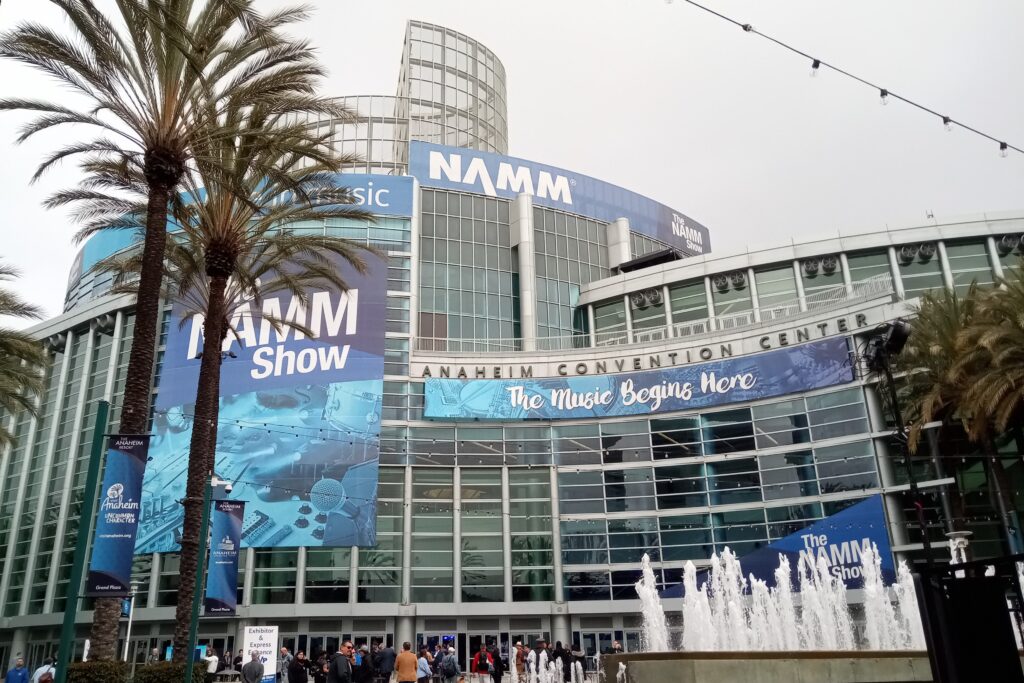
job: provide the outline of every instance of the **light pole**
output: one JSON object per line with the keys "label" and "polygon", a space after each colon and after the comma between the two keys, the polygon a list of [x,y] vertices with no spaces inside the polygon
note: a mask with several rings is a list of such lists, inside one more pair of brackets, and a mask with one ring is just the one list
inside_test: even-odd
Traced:
{"label": "light pole", "polygon": [[230,482],[220,479],[211,471],[207,477],[204,493],[201,522],[199,533],[199,549],[193,595],[192,609],[189,629],[188,648],[186,654],[186,664],[182,683],[191,683],[197,637],[199,616],[202,599],[202,589],[209,545],[209,538],[210,516],[212,500],[212,491],[214,487],[224,487],[229,489]]}
{"label": "light pole", "polygon": [[927,566],[931,569],[933,560],[930,541],[922,503],[920,499],[919,489],[907,445],[907,433],[899,403],[891,366],[891,357],[900,353],[908,340],[912,330],[910,323],[901,318],[887,324],[879,334],[868,341],[868,348],[865,355],[868,367],[871,371],[884,373],[889,401],[896,429],[896,442],[905,466],[910,496],[916,512],[917,521],[922,537],[922,542]]}
{"label": "light pole", "polygon": [[122,659],[125,663],[128,661],[131,633],[132,629],[136,597],[138,588],[137,584],[133,582],[131,585],[131,589],[128,616],[128,621],[126,629],[125,642]]}

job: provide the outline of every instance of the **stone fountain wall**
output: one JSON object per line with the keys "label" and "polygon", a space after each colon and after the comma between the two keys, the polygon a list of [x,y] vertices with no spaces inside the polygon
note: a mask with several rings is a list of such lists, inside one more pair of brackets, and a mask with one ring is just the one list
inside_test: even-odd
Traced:
{"label": "stone fountain wall", "polygon": [[680,652],[634,653],[604,656],[601,661],[606,683],[615,683],[620,664],[626,664],[625,678],[621,683],[927,683],[933,681],[927,653],[919,651],[846,651],[758,652]]}

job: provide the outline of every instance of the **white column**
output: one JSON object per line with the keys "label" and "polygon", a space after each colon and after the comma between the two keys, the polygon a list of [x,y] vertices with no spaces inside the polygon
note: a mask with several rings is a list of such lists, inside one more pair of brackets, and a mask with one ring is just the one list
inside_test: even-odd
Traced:
{"label": "white column", "polygon": [[[883,496],[893,545],[904,545],[908,543],[905,520],[899,493],[891,493]],[[881,438],[873,440],[880,483],[883,488],[893,486],[897,483],[892,457],[885,439]],[[866,406],[872,431],[887,431],[884,411],[878,393],[879,385],[864,386],[865,392]]]}
{"label": "white column", "polygon": [[952,290],[954,285],[953,278],[944,241],[937,241],[937,250],[940,261],[944,285],[948,289]]}
{"label": "white column", "polygon": [[503,540],[502,544],[504,575],[504,600],[507,604],[512,602],[512,561],[511,538],[510,509],[510,494],[509,473],[508,466],[503,466],[501,474],[501,484],[502,500],[501,504],[502,522],[502,534]]}
{"label": "white column", "polygon": [[35,514],[36,523],[32,532],[25,572],[25,580],[21,598],[20,613],[26,613],[28,606],[39,547],[46,507],[49,502],[50,484],[50,476],[60,428],[62,409],[65,399],[70,369],[70,360],[75,335],[69,331],[67,335],[63,360],[53,408],[53,417],[49,435],[43,438],[47,439],[44,453]]}
{"label": "white column", "polygon": [[708,314],[708,321],[709,331],[716,328],[715,317],[716,316],[713,295],[711,280],[710,276],[704,276],[706,303]]}
{"label": "white column", "polygon": [[[81,446],[81,437],[85,427],[83,421],[91,375],[93,355],[95,351],[96,330],[94,323],[89,330],[82,371],[82,376],[76,401],[73,428],[69,445],[64,477],[58,490],[61,499],[53,544],[51,565],[54,569],[60,566],[60,556],[64,549],[64,541],[67,523],[78,452]],[[48,613],[52,611],[59,571],[50,571],[44,598],[43,612]],[[83,461],[88,470],[89,457]]]}
{"label": "white column", "polygon": [[453,471],[453,498],[452,511],[453,533],[453,600],[457,604],[462,602],[461,595],[462,580],[461,571],[462,566],[461,547],[461,468],[455,467]]}
{"label": "white column", "polygon": [[413,179],[413,192],[412,215],[410,221],[410,326],[411,353],[417,351],[418,328],[420,304],[419,260],[420,250],[420,189],[418,181]]}
{"label": "white column", "polygon": [[608,263],[609,269],[613,269],[631,260],[630,233],[630,226],[627,218],[619,218],[607,225]]}
{"label": "white column", "polygon": [[669,288],[667,284],[662,286],[662,295],[664,304],[664,308],[666,331],[665,337],[668,338],[674,336],[672,327],[673,323],[671,304],[669,294]]}
{"label": "white column", "polygon": [[756,282],[754,276],[754,270],[751,268],[747,268],[747,274],[748,286],[751,298],[752,309],[755,322],[761,322],[760,307],[760,302],[759,302]]}
{"label": "white column", "polygon": [[147,591],[144,607],[150,608],[154,608],[158,606],[159,584],[160,571],[162,555],[158,553],[153,553],[152,556],[149,585]]}
{"label": "white column", "polygon": [[803,281],[800,261],[796,258],[793,262],[793,270],[798,298],[800,311],[807,311],[808,309]]}
{"label": "white column", "polygon": [[629,295],[623,295],[625,318],[625,323],[626,343],[633,343],[634,339],[633,334],[633,319]]}
{"label": "white column", "polygon": [[905,299],[905,290],[902,281],[897,257],[895,247],[891,246],[888,249],[888,257],[890,265],[891,274],[893,279],[894,290],[898,299],[901,300]]}
{"label": "white column", "polygon": [[412,509],[413,475],[412,467],[408,464],[405,468],[405,483],[403,491],[403,535],[402,560],[401,602],[408,605],[411,601],[411,555],[412,533]]}
{"label": "white column", "polygon": [[307,559],[306,553],[307,547],[297,547],[296,570],[296,579],[295,604],[300,605],[305,604],[305,590],[306,580],[305,575],[306,571]]}
{"label": "white column", "polygon": [[843,280],[848,297],[853,295],[853,289],[852,280],[849,268],[848,258],[845,252],[840,252],[839,256]]}
{"label": "white column", "polygon": [[1000,278],[1004,277],[1004,273],[996,244],[995,237],[989,236],[986,240],[988,254],[992,270],[995,275]]}
{"label": "white column", "polygon": [[551,467],[549,471],[550,479],[551,501],[552,545],[553,550],[554,586],[555,602],[564,603],[564,591],[563,566],[561,553],[560,512],[557,472],[557,468]]}
{"label": "white column", "polygon": [[255,559],[255,548],[250,547],[245,549],[246,555],[246,562],[244,575],[243,596],[243,605],[248,606],[253,605],[253,599]]}
{"label": "white column", "polygon": [[537,325],[536,316],[537,299],[536,292],[537,284],[532,195],[523,193],[518,195],[511,207],[511,245],[518,248],[519,270],[520,326],[524,351],[536,350]]}
{"label": "white column", "polygon": [[348,604],[353,605],[357,604],[359,581],[358,566],[359,568],[359,553],[360,551],[358,547],[352,547],[350,553],[350,574],[349,583]]}
{"label": "white column", "polygon": [[591,347],[593,348],[597,346],[595,322],[594,308],[592,304],[587,304],[586,308],[588,317],[589,335],[589,342]]}

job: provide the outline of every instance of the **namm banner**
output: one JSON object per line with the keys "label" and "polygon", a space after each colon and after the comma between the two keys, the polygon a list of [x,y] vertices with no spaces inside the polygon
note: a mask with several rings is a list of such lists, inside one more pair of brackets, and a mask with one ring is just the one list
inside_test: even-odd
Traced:
{"label": "namm banner", "polygon": [[96,597],[122,597],[130,594],[131,572],[138,526],[143,477],[146,468],[150,437],[146,435],[118,435],[110,437],[94,536],[92,553],[86,587],[86,595]]}
{"label": "namm banner", "polygon": [[[377,487],[387,281],[387,263],[367,254],[367,272],[360,274],[340,259],[335,267],[350,288],[343,292],[332,288],[306,292],[306,302],[285,292],[266,294],[258,311],[254,302],[237,307],[230,322],[238,334],[225,338],[220,384],[220,411],[214,473],[233,484],[229,498],[247,501],[241,530],[240,547],[367,546],[375,544],[375,494]],[[182,320],[182,310],[174,307],[155,405],[154,433],[143,491],[143,508],[136,553],[167,552],[178,550],[183,514],[177,500],[184,498],[194,399],[200,362],[196,357],[202,346],[202,318]],[[283,326],[278,332],[261,314],[300,322],[312,335]]]}
{"label": "namm banner", "polygon": [[699,364],[621,374],[541,379],[471,380],[430,378],[425,384],[425,416],[429,418],[455,420],[571,419],[639,415],[705,408],[735,402],[745,402],[848,383],[854,379],[847,338],[839,337],[779,349],[763,353]]}
{"label": "namm banner", "polygon": [[245,505],[245,501],[227,500],[214,500],[211,521],[211,534],[205,600],[205,616],[235,616],[237,605],[238,573],[238,560]]}

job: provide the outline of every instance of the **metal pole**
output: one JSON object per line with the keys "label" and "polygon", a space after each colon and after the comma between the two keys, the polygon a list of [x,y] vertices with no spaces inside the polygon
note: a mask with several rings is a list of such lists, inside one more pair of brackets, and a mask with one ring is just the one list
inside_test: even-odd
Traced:
{"label": "metal pole", "polygon": [[207,477],[204,493],[201,523],[199,535],[199,549],[189,632],[188,649],[186,655],[186,664],[182,683],[191,683],[194,654],[196,646],[199,616],[202,597],[203,576],[205,571],[209,538],[210,511],[212,495],[212,472]]}
{"label": "metal pole", "polygon": [[927,567],[931,570],[933,563],[930,540],[924,514],[923,504],[920,499],[919,490],[910,457],[909,450],[906,445],[907,434],[899,404],[894,379],[892,374],[889,354],[884,345],[879,348],[883,361],[882,365],[885,373],[888,391],[898,435],[896,439],[905,465],[911,499],[916,511],[917,521],[920,528]]}
{"label": "metal pole", "polygon": [[125,644],[122,658],[124,662],[128,662],[129,647],[134,614],[135,600],[136,598],[137,586],[132,583],[129,610],[128,621],[126,629]]}
{"label": "metal pole", "polygon": [[99,476],[102,468],[104,439],[109,411],[109,402],[99,400],[94,427],[93,440],[79,518],[78,531],[70,576],[67,588],[66,603],[56,666],[55,683],[64,683],[67,679],[67,671],[73,655],[75,638],[75,623],[77,618],[80,588],[83,576],[88,546],[92,531],[94,510],[98,497]]}

